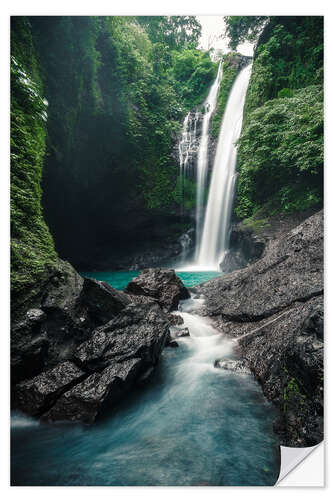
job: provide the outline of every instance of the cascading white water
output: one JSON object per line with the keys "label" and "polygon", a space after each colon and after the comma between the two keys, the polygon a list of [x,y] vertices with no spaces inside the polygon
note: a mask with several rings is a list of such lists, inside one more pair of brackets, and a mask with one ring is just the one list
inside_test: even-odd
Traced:
{"label": "cascading white water", "polygon": [[182,192],[182,197],[184,197],[184,183],[185,179],[189,177],[191,173],[190,170],[191,159],[193,154],[196,150],[197,130],[197,122],[199,117],[199,113],[193,113],[189,112],[186,116],[184,120],[181,138],[178,149],[179,149],[179,172],[181,184]]}
{"label": "cascading white water", "polygon": [[233,86],[229,96],[220,131],[211,180],[203,230],[199,252],[196,266],[213,269],[219,269],[219,264],[228,248],[228,237],[230,220],[236,176],[236,169],[237,149],[235,144],[241,132],[243,115],[243,109],[251,71],[251,64],[240,72]]}
{"label": "cascading white water", "polygon": [[219,87],[222,77],[222,60],[221,58],[216,78],[211,88],[204,104],[204,108],[205,110],[203,118],[201,137],[198,151],[197,170],[197,183],[196,206],[196,256],[198,256],[200,245],[201,234],[203,218],[204,192],[205,192],[208,166],[208,152],[209,130],[210,119],[214,111],[215,111]]}

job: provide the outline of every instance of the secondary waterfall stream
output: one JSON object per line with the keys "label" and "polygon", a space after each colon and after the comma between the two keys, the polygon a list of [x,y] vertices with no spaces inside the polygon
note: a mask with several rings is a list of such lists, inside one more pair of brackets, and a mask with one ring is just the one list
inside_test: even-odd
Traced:
{"label": "secondary waterfall stream", "polygon": [[[94,426],[41,424],[36,420],[17,414],[12,417],[12,484],[21,485],[226,485],[273,485],[278,477],[280,464],[278,440],[273,432],[272,423],[276,414],[271,404],[264,400],[260,387],[252,377],[214,368],[214,360],[235,358],[233,342],[214,329],[208,319],[198,316],[198,308],[202,307],[202,298],[194,296],[180,304],[180,313],[191,336],[178,339],[179,348],[165,348],[159,363],[148,383],[132,392],[116,409],[105,415]],[[117,282],[123,287],[129,277],[125,272],[122,285],[119,280],[121,273],[108,274],[110,284]],[[196,280],[193,272],[188,278],[190,283]]]}
{"label": "secondary waterfall stream", "polygon": [[228,247],[228,241],[229,225],[232,207],[236,174],[236,165],[237,153],[236,142],[239,137],[242,128],[243,110],[246,94],[251,72],[251,64],[242,70],[236,79],[229,96],[220,131],[211,180],[200,249],[196,265],[217,270]]}

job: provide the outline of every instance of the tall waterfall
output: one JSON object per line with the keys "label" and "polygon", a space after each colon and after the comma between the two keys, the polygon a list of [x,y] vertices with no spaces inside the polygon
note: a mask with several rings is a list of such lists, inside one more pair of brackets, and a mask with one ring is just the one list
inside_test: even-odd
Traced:
{"label": "tall waterfall", "polygon": [[217,75],[204,104],[204,113],[202,125],[202,129],[200,143],[198,152],[197,169],[197,183],[196,206],[196,257],[198,257],[202,229],[204,206],[204,194],[206,186],[208,163],[208,152],[209,130],[210,119],[214,111],[215,111],[219,87],[222,76],[222,61],[221,59],[219,66]]}
{"label": "tall waterfall", "polygon": [[214,269],[219,269],[219,265],[228,248],[229,238],[229,228],[233,199],[236,176],[236,169],[237,149],[235,143],[239,137],[242,127],[243,109],[251,71],[251,64],[240,72],[233,86],[229,96],[220,131],[217,148],[210,185],[209,193],[200,248],[196,264],[199,267]]}

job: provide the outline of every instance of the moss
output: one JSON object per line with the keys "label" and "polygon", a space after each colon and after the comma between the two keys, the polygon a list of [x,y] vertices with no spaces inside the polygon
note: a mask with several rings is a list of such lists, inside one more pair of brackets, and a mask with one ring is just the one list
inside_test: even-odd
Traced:
{"label": "moss", "polygon": [[259,232],[264,230],[265,229],[270,227],[270,224],[267,218],[261,219],[257,219],[253,217],[245,218],[242,222],[245,227]]}
{"label": "moss", "polygon": [[51,236],[43,217],[41,205],[41,186],[42,169],[45,152],[45,143],[47,111],[47,102],[43,99],[40,81],[37,76],[37,66],[34,53],[29,24],[22,18],[12,28],[11,89],[11,288],[14,298],[28,288],[34,286],[45,272],[46,267],[54,265],[56,261],[56,254]]}
{"label": "moss", "polygon": [[216,110],[212,119],[211,126],[211,133],[214,138],[218,137],[221,124],[226,106],[231,89],[236,77],[239,72],[238,66],[233,64],[233,53],[224,57],[222,78],[220,84],[218,97],[217,101]]}

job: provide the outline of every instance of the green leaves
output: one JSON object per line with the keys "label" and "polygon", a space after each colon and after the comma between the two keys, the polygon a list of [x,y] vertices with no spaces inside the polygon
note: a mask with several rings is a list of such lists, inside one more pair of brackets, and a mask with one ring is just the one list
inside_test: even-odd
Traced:
{"label": "green leaves", "polygon": [[323,92],[321,86],[311,86],[300,90],[295,90],[292,97],[283,97],[269,101],[249,114],[239,142],[239,153],[238,157],[239,169],[238,198],[236,212],[242,218],[253,214],[257,207],[269,201],[271,197],[275,197],[277,204],[283,212],[304,209],[319,203],[321,199],[323,168]]}

